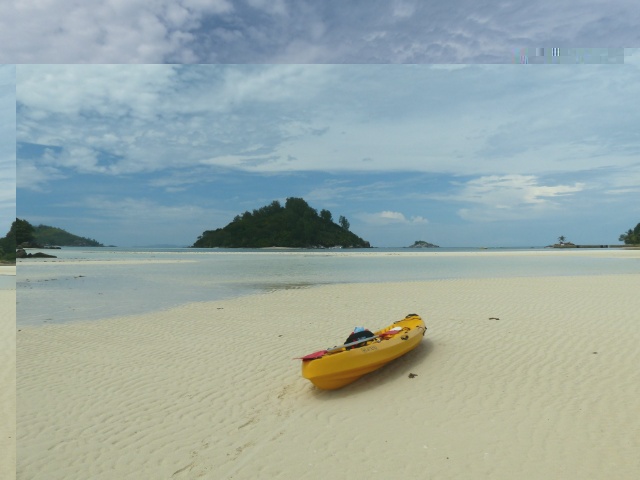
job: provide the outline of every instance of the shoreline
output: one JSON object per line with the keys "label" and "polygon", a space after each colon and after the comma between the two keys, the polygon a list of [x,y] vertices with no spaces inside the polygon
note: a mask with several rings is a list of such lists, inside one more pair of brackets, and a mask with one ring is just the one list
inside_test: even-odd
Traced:
{"label": "shoreline", "polygon": [[[276,248],[225,250],[212,249],[207,251],[192,251],[188,250],[172,251],[149,251],[145,250],[135,251],[100,251],[96,253],[108,255],[168,256],[180,255],[185,256],[218,256],[235,255],[266,256],[270,255],[305,256],[333,256],[337,257],[346,256],[371,257],[390,256],[423,257],[427,256],[450,256],[454,257],[465,256],[546,256],[608,256],[613,257],[640,258],[640,248],[627,247],[623,248],[555,248],[541,247],[516,249],[500,248],[492,248],[462,249],[458,251],[446,249],[418,249],[406,247],[395,249],[360,249],[356,250],[342,249],[300,249]],[[55,258],[29,259],[18,259],[18,265],[23,266],[64,263],[68,264],[93,262],[97,264],[118,262],[123,263],[186,263],[194,260],[174,259],[175,260],[155,259],[133,260],[91,259],[64,258],[64,254],[77,254],[85,251],[61,250],[63,255]],[[85,252],[92,254],[96,252]]]}
{"label": "shoreline", "polygon": [[[640,468],[637,412],[640,408],[638,292],[640,275],[479,278],[359,284],[322,285],[307,289],[290,289],[213,302],[201,302],[152,313],[103,320],[20,328],[18,335],[18,473],[26,478],[68,479],[149,478],[322,478],[339,475],[363,464],[369,478],[422,478],[426,467],[434,478],[634,478]],[[421,314],[429,330],[418,349],[335,393],[319,391],[300,376],[300,364],[292,358],[342,341],[356,323],[376,329],[411,313]]]}

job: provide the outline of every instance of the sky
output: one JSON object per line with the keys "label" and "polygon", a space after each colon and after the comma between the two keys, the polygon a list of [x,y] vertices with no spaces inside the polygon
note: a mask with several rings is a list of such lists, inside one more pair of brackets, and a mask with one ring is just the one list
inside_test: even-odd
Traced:
{"label": "sky", "polygon": [[88,2],[73,0],[22,0],[3,3],[0,19],[0,63],[33,64],[76,64],[241,63],[245,64],[430,63],[511,63],[521,48],[552,47],[628,47],[640,45],[640,11],[636,0],[495,0],[349,0],[95,0]]}
{"label": "sky", "polygon": [[446,64],[412,65],[385,64],[153,65],[17,65],[16,70],[16,135],[18,216],[36,224],[53,225],[106,244],[125,246],[168,244],[190,246],[204,230],[223,227],[237,215],[289,197],[302,197],[316,210],[326,209],[349,220],[352,231],[378,247],[402,247],[421,239],[445,247],[486,246],[544,246],[555,242],[560,235],[578,244],[616,244],[620,234],[640,222],[640,109],[640,51],[626,48],[623,64]]}
{"label": "sky", "polygon": [[378,246],[402,246],[420,239],[447,246],[516,246],[549,244],[562,235],[581,243],[616,243],[618,235],[637,224],[638,138],[633,100],[637,98],[638,50],[623,48],[640,44],[640,11],[635,0],[506,0],[498,2],[414,0],[109,0],[24,0],[3,5],[0,28],[0,96],[2,183],[1,218],[12,218],[16,207],[14,186],[17,165],[18,214],[35,223],[53,224],[104,243],[130,246],[163,243],[189,245],[204,230],[224,226],[237,214],[291,196],[303,197],[317,210],[325,208],[350,220],[353,231]]}
{"label": "sky", "polygon": [[15,141],[16,129],[16,115],[15,104],[16,100],[15,87],[15,65],[0,65],[0,237],[4,237],[8,232],[16,215],[16,145]]}

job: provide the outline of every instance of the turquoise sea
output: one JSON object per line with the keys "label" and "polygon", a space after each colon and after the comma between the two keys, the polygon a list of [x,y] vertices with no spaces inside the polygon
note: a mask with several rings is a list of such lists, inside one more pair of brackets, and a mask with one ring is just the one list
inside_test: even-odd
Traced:
{"label": "turquoise sea", "polygon": [[300,250],[154,249],[96,248],[66,248],[43,251],[58,257],[54,259],[19,259],[16,278],[18,326],[90,320],[155,311],[187,303],[229,298],[281,289],[304,288],[325,284],[410,281],[457,278],[624,274],[640,272],[640,259],[601,249],[564,252],[542,248],[510,249],[447,248],[429,249]]}

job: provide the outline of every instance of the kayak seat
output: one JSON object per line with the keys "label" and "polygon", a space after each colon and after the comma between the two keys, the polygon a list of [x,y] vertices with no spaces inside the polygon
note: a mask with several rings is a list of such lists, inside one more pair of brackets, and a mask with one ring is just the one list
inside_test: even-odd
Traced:
{"label": "kayak seat", "polygon": [[[376,336],[372,332],[368,330],[363,330],[365,331],[351,333],[344,343],[346,344],[369,338]],[[347,347],[346,346],[347,350],[354,348],[358,348],[365,345],[368,342],[364,342],[360,344]]]}

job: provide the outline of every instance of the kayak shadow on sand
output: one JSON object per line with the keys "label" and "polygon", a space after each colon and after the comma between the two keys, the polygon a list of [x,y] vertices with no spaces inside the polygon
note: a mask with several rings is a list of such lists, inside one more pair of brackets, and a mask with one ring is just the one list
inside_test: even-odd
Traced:
{"label": "kayak shadow on sand", "polygon": [[377,370],[365,375],[353,383],[341,388],[337,390],[322,390],[312,385],[310,386],[311,394],[316,398],[320,400],[331,400],[361,394],[372,391],[392,382],[408,381],[406,382],[416,381],[420,378],[421,372],[421,366],[426,360],[434,348],[434,344],[429,338],[424,338],[417,347],[400,357]]}

